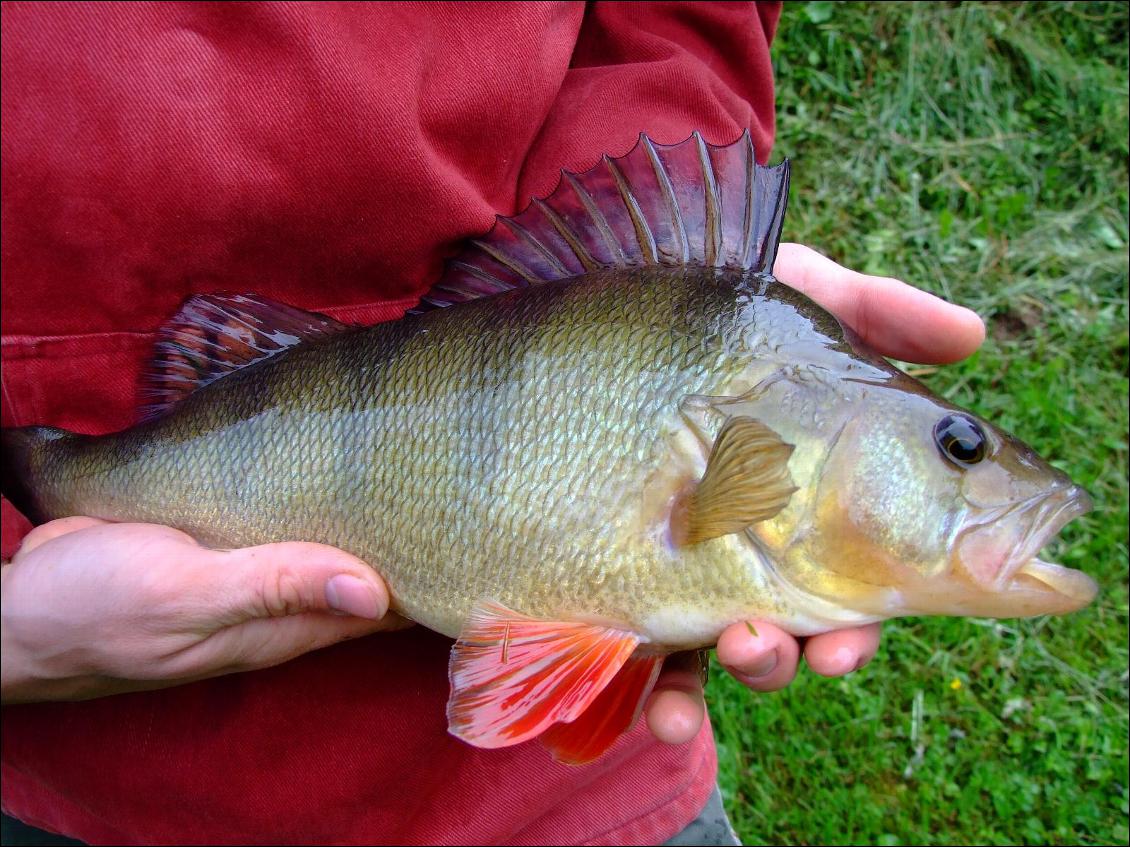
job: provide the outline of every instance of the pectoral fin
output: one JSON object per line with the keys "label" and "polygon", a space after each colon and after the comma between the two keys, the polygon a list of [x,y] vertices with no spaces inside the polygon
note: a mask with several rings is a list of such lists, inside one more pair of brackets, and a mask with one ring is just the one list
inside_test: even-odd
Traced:
{"label": "pectoral fin", "polygon": [[478,747],[493,748],[509,746],[534,738],[554,723],[574,721],[592,704],[617,674],[641,641],[638,635],[623,630],[576,622],[544,621],[524,616],[493,603],[477,606],[452,651],[449,669],[451,691],[447,712],[450,733]]}
{"label": "pectoral fin", "polygon": [[672,515],[672,536],[677,545],[690,545],[743,530],[755,523],[772,517],[785,507],[796,490],[788,470],[788,461],[795,447],[784,442],[775,431],[758,420],[744,416],[729,418],[716,438],[703,478],[680,498]]}

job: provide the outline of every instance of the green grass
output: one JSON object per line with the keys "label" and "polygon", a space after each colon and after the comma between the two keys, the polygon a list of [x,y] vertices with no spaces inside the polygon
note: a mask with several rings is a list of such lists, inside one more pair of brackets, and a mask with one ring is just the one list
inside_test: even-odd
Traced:
{"label": "green grass", "polygon": [[1072,523],[1049,553],[1057,560],[1084,569],[1099,581],[1102,593],[1094,606],[1072,616],[1024,621],[913,619],[886,624],[881,652],[868,668],[837,681],[805,673],[784,693],[753,696],[722,672],[714,672],[708,695],[718,738],[722,789],[737,831],[747,843],[1126,843],[1128,815],[1127,620],[1127,240],[1127,6],[1120,3],[952,4],[843,4],[787,3],[774,49],[780,123],[774,158],[791,157],[795,173],[785,237],[815,246],[849,267],[901,278],[977,310],[990,325],[990,339],[974,358],[925,376],[935,390],[1019,435],[1086,487],[1096,500],[1096,512]]}

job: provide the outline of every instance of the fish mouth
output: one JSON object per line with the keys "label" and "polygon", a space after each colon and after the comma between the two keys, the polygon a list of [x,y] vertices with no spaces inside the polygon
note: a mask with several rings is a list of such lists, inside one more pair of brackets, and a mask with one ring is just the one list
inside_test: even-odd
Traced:
{"label": "fish mouth", "polygon": [[1015,601],[1018,614],[1064,613],[1082,608],[1090,603],[1097,594],[1097,586],[1093,579],[1081,571],[1039,558],[1037,554],[1048,543],[1072,520],[1093,509],[1091,498],[1082,488],[1072,485],[1060,488],[980,514],[962,533],[957,543],[957,558],[969,579],[982,589],[997,594],[1002,602]]}

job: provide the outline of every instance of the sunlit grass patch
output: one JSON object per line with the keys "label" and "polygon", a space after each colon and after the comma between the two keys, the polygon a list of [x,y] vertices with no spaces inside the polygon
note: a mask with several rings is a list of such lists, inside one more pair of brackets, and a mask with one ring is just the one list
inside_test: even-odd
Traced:
{"label": "sunlit grass patch", "polygon": [[719,743],[723,793],[739,833],[747,843],[1127,843],[1127,429],[1127,153],[1127,5],[1118,3],[945,4],[787,3],[774,49],[780,129],[773,159],[789,156],[795,167],[785,238],[809,244],[856,269],[898,277],[978,310],[989,326],[989,339],[972,360],[922,374],[932,388],[1017,434],[1090,491],[1097,509],[1069,526],[1047,552],[1054,560],[1086,570],[1102,585],[1093,607],[1069,617],[1018,621],[927,619],[888,623],[877,661],[849,678],[828,681],[805,672],[788,691],[754,696],[720,672],[713,675],[708,697]]}

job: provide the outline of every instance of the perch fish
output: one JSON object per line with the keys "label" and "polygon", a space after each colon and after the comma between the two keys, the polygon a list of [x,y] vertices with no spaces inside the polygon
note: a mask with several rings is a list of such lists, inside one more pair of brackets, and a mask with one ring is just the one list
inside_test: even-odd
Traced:
{"label": "perch fish", "polygon": [[1030,616],[1075,611],[1093,600],[1097,586],[1084,573],[1041,560],[1037,552],[1066,522],[1090,509],[1087,494],[1023,443],[936,395],[871,351],[832,315],[771,275],[789,193],[789,164],[758,166],[748,133],[729,147],[710,146],[697,133],[679,145],[660,145],[643,136],[631,152],[579,174],[564,172],[557,190],[466,246],[414,312],[395,322],[359,328],[250,294],[193,296],[162,329],[143,384],[148,404],[141,424],[95,438],[38,426],[3,432],[7,466],[20,481],[27,510],[40,520],[76,514],[173,525],[209,545],[236,547],[288,539],[334,544],[372,564],[389,584],[393,610],[456,640],[450,663],[449,730],[471,744],[491,749],[540,738],[561,762],[591,762],[635,722],[667,654],[712,646],[727,625],[765,619],[799,636],[906,615]]}

